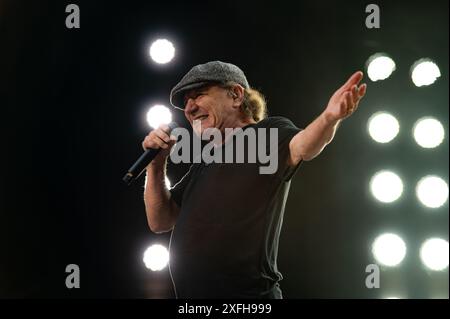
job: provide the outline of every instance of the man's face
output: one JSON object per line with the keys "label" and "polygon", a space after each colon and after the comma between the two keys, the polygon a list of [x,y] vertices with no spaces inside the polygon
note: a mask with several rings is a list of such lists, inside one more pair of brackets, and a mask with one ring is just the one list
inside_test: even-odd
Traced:
{"label": "man's face", "polygon": [[184,113],[197,135],[201,136],[204,130],[208,128],[217,128],[223,132],[226,127],[233,127],[233,122],[236,115],[233,108],[234,100],[227,90],[217,86],[213,85],[192,90],[186,93],[184,100],[185,104]]}

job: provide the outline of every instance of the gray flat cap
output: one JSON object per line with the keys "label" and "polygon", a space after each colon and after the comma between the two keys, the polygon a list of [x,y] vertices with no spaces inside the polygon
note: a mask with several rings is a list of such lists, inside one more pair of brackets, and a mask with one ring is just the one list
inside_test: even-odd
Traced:
{"label": "gray flat cap", "polygon": [[171,91],[170,96],[170,102],[175,108],[184,109],[184,95],[190,90],[201,87],[211,82],[216,82],[225,83],[231,81],[235,82],[241,85],[245,88],[249,88],[249,84],[243,71],[235,65],[219,61],[212,61],[207,63],[194,66]]}

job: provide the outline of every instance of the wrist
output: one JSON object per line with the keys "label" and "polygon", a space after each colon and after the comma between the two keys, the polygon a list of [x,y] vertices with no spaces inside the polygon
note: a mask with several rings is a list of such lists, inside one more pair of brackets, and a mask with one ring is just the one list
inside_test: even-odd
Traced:
{"label": "wrist", "polygon": [[322,113],[322,117],[324,121],[327,126],[336,126],[341,120],[338,118],[337,118],[332,114],[329,112],[325,111]]}
{"label": "wrist", "polygon": [[146,169],[147,173],[155,174],[161,173],[163,172],[166,165],[166,158],[159,158],[159,156],[157,156],[147,165]]}

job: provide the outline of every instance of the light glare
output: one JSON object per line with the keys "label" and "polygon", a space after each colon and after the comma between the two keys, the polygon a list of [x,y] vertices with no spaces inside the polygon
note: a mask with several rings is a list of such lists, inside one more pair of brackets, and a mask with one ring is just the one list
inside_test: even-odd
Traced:
{"label": "light glare", "polygon": [[391,141],[396,137],[399,132],[399,124],[396,118],[390,114],[385,112],[377,112],[370,117],[368,123],[368,130],[370,135],[376,142],[381,143],[387,143]]}
{"label": "light glare", "polygon": [[426,86],[433,84],[441,75],[439,68],[432,60],[428,59],[422,59],[415,62],[412,67],[411,77],[413,82],[417,87]]}
{"label": "light glare", "polygon": [[438,238],[431,238],[424,242],[421,247],[420,254],[421,259],[424,265],[428,268],[435,271],[441,271],[447,268],[449,263],[449,246],[448,241]]}
{"label": "light glare", "polygon": [[171,189],[171,183],[168,177],[166,175],[165,180],[165,186],[168,188],[166,189]]}
{"label": "light glare", "polygon": [[377,237],[374,242],[372,246],[372,252],[375,258],[379,263],[383,265],[392,267],[400,264],[404,258],[406,254],[406,246],[402,238],[395,234],[390,233],[386,233]]}
{"label": "light glare", "polygon": [[163,246],[158,244],[157,244],[150,246],[145,252],[143,258],[144,263],[147,268],[153,271],[159,271],[165,268],[167,265],[169,261],[169,253],[167,249]]}
{"label": "light glare", "polygon": [[166,39],[159,39],[152,43],[152,44],[149,51],[150,55],[153,60],[154,61],[159,64],[165,64],[171,61],[173,58],[175,54],[175,49],[172,43]]}
{"label": "light glare", "polygon": [[155,106],[151,107],[147,113],[147,121],[150,126],[155,129],[159,127],[162,124],[169,124],[172,120],[172,114],[168,108],[166,106],[162,105],[153,105]]}
{"label": "light glare", "polygon": [[447,201],[449,192],[448,185],[444,180],[436,176],[431,175],[422,178],[418,183],[416,187],[416,194],[421,203],[430,208],[436,208],[440,207]]}
{"label": "light glare", "polygon": [[369,78],[373,81],[384,80],[388,78],[393,72],[396,68],[395,62],[391,58],[384,54],[379,53],[372,56],[368,59],[368,63],[367,72]]}
{"label": "light glare", "polygon": [[398,199],[401,195],[403,191],[403,184],[399,176],[394,173],[390,171],[385,171],[377,172],[372,178],[370,184],[370,188],[374,197],[378,200],[385,203],[390,203]]}
{"label": "light glare", "polygon": [[441,144],[444,138],[445,134],[444,128],[442,124],[437,120],[431,117],[426,117],[418,120],[414,126],[413,133],[415,141],[423,148],[434,148]]}

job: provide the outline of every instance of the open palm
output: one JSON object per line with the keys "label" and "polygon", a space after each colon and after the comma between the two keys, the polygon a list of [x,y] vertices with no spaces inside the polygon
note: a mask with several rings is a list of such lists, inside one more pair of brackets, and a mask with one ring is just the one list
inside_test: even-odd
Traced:
{"label": "open palm", "polygon": [[367,84],[363,84],[358,86],[363,77],[363,73],[360,71],[358,71],[353,74],[343,86],[336,91],[330,99],[325,111],[329,119],[336,121],[345,119],[355,112],[358,107],[360,101],[366,93]]}

